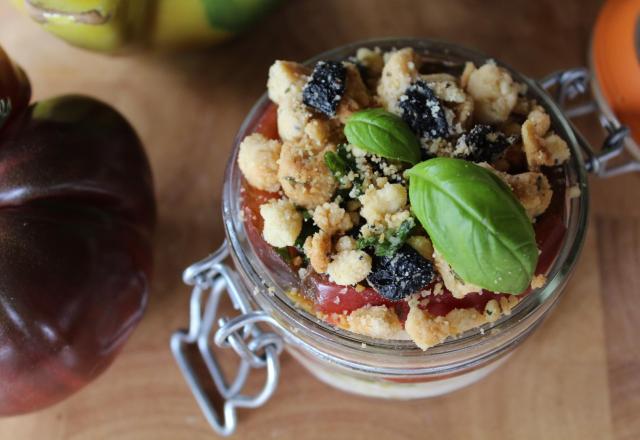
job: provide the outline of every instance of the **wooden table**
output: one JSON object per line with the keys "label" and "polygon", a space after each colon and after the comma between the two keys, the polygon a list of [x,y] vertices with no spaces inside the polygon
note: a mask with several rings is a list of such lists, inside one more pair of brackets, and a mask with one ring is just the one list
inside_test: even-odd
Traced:
{"label": "wooden table", "polygon": [[[264,89],[268,65],[276,58],[301,60],[326,49],[358,39],[392,35],[422,36],[446,39],[491,53],[535,78],[553,70],[585,64],[590,32],[600,2],[593,0],[491,2],[478,0],[450,1],[331,0],[315,1],[292,0],[250,33],[229,44],[203,52],[177,55],[147,55],[111,58],[75,49],[48,35],[4,2],[0,5],[0,43],[29,72],[37,99],[68,92],[92,94],[114,105],[130,119],[144,141],[154,169],[159,208],[154,287],[147,315],[113,366],[95,382],[63,403],[38,413],[0,421],[0,439],[205,439],[214,437],[189,392],[167,347],[171,331],[188,323],[188,289],[180,281],[181,269],[215,248],[224,238],[219,205],[222,173],[234,134],[248,109]],[[565,295],[552,317],[503,367],[482,382],[447,396],[412,403],[372,400],[343,394],[317,381],[288,356],[284,356],[281,383],[271,402],[257,411],[241,411],[237,438],[319,439],[430,438],[463,439],[640,439],[640,345],[635,338],[640,328],[640,176],[624,176],[609,180],[592,179],[592,207],[590,227],[583,254]]]}

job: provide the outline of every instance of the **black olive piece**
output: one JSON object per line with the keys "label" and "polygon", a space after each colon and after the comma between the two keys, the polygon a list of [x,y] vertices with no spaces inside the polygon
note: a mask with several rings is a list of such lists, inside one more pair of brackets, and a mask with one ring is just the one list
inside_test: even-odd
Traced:
{"label": "black olive piece", "polygon": [[434,268],[431,262],[421,256],[418,252],[408,245],[403,245],[392,257],[382,257],[374,256],[373,259],[372,269],[367,279],[372,288],[386,298],[392,300],[400,300],[411,294],[419,291],[429,285],[433,280],[435,275]]}
{"label": "black olive piece", "polygon": [[473,127],[469,132],[464,135],[463,140],[469,148],[470,152],[467,156],[462,158],[475,162],[492,162],[513,142],[501,132],[490,125],[478,124]]}
{"label": "black olive piece", "polygon": [[344,94],[346,78],[346,68],[341,62],[331,61],[320,61],[316,65],[309,80],[303,90],[303,103],[317,111],[330,117],[334,116],[341,99]]}
{"label": "black olive piece", "polygon": [[402,118],[419,137],[429,139],[443,138],[449,136],[449,126],[446,117],[444,108],[431,88],[422,80],[418,80],[408,87],[404,94],[400,99],[399,106],[402,110]]}

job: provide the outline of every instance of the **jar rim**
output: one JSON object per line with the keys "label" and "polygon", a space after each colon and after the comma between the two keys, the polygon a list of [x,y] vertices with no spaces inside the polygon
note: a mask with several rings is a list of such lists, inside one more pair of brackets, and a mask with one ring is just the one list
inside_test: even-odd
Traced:
{"label": "jar rim", "polygon": [[425,374],[465,368],[490,357],[497,357],[524,338],[542,319],[556,302],[576,262],[585,237],[588,208],[588,190],[584,159],[572,125],[557,105],[537,82],[498,60],[476,51],[438,40],[418,38],[387,38],[359,41],[318,54],[303,64],[311,65],[322,59],[345,59],[360,47],[388,49],[410,47],[443,63],[471,61],[478,65],[490,60],[507,69],[515,80],[528,86],[528,95],[535,97],[551,117],[554,130],[566,141],[571,151],[570,161],[564,165],[567,186],[579,185],[580,196],[565,199],[567,217],[565,221],[566,231],[561,247],[547,272],[547,283],[542,288],[534,290],[521,300],[509,315],[503,316],[498,320],[470,330],[425,351],[418,348],[412,341],[375,339],[337,328],[302,310],[296,306],[253,250],[245,234],[242,218],[239,193],[241,177],[236,162],[238,147],[243,138],[255,129],[256,119],[263,113],[270,102],[265,92],[255,104],[243,122],[235,139],[225,174],[222,205],[225,229],[235,264],[253,291],[250,299],[283,323],[288,341],[301,346],[317,356],[351,368],[381,372],[388,374]]}

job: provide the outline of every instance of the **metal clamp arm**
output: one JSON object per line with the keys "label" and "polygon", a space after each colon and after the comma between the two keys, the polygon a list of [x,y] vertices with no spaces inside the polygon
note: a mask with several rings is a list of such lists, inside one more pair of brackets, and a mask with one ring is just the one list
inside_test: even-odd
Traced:
{"label": "metal clamp arm", "polygon": [[[283,347],[283,340],[277,333],[261,331],[257,324],[266,323],[278,329],[279,324],[264,312],[253,310],[241,289],[241,285],[234,271],[222,262],[229,256],[226,240],[215,253],[186,269],[183,275],[184,282],[193,286],[190,302],[190,322],[188,330],[178,330],[171,337],[170,346],[176,360],[207,421],[220,436],[230,436],[237,426],[236,408],[255,408],[265,403],[273,393],[277,385],[279,376],[279,356]],[[222,414],[217,411],[212,398],[208,395],[187,351],[190,346],[195,347],[223,402]],[[219,348],[232,348],[241,359],[236,376],[231,382],[226,379],[213,351],[212,341]],[[251,370],[266,368],[266,379],[263,388],[254,395],[241,394]],[[223,293],[228,295],[235,309],[239,311],[239,315],[232,318],[218,317],[218,307]]]}

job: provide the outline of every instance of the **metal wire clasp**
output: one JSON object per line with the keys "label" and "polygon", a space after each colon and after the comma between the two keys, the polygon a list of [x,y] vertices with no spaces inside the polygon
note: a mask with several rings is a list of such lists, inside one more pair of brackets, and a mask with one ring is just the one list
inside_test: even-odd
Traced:
{"label": "metal wire clasp", "polygon": [[605,115],[598,106],[597,101],[591,100],[582,104],[568,108],[566,103],[580,96],[587,94],[590,89],[591,74],[587,68],[579,67],[553,73],[538,81],[542,87],[549,92],[553,89],[552,95],[567,117],[572,118],[595,112],[597,111],[601,124],[607,132],[602,148],[596,152],[578,131],[574,130],[577,139],[586,156],[586,169],[601,177],[611,177],[617,175],[640,170],[640,160],[632,157],[621,161],[614,165],[613,160],[624,153],[627,145],[634,144],[636,150],[638,149],[630,135],[629,129],[612,116]]}
{"label": "metal wire clasp", "polygon": [[[183,282],[193,286],[190,302],[190,321],[188,330],[179,330],[173,333],[170,342],[172,352],[207,421],[219,435],[228,436],[234,432],[237,425],[236,408],[255,408],[265,403],[273,393],[278,383],[280,367],[278,358],[283,348],[283,340],[277,333],[261,331],[257,324],[265,323],[279,329],[279,324],[265,312],[253,310],[242,290],[236,272],[222,262],[229,256],[226,240],[219,249],[208,257],[188,267],[183,274]],[[214,406],[214,400],[207,393],[191,359],[187,354],[188,346],[194,346],[207,369],[223,403],[222,415]],[[226,379],[213,351],[212,343],[221,348],[232,348],[241,359],[235,379],[231,382]],[[266,379],[263,388],[256,394],[249,396],[241,393],[252,369],[266,368]],[[226,292],[239,315],[232,318],[217,316],[221,296]],[[218,328],[214,331],[216,323]]]}

